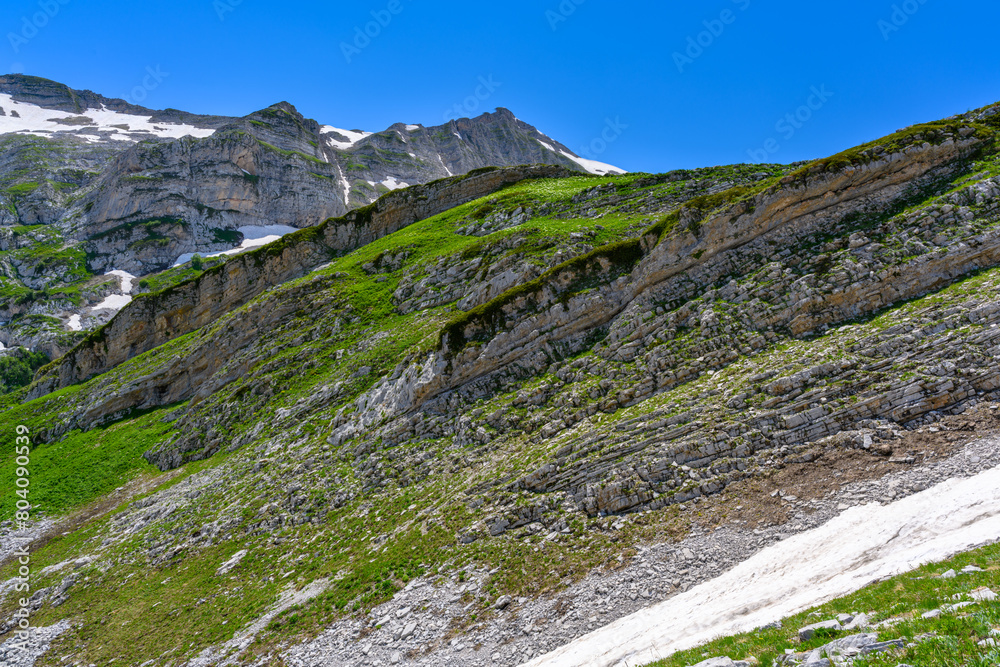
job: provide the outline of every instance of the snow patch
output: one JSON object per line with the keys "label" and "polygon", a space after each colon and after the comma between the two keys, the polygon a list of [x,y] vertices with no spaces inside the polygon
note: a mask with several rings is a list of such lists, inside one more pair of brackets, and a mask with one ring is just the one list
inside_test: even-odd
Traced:
{"label": "snow patch", "polygon": [[138,277],[124,271],[117,270],[113,270],[104,275],[118,277],[120,280],[121,289],[124,294],[131,294],[134,282]]}
{"label": "snow patch", "polygon": [[[299,230],[294,227],[283,225],[269,225],[265,226],[252,226],[240,227],[236,230],[243,235],[244,239],[240,246],[228,250],[202,255],[205,258],[211,258],[238,254],[267,244],[278,240],[285,235]],[[187,253],[178,257],[173,266],[179,266],[191,261],[195,253]]]}
{"label": "snow patch", "polygon": [[456,136],[459,140],[464,141],[464,140],[460,134],[456,132],[453,132],[454,136]]}
{"label": "snow patch", "polygon": [[599,175],[612,174],[622,174],[629,173],[624,170],[609,164],[576,156],[566,151],[559,151],[562,155],[574,161],[585,169],[590,173]]}
{"label": "snow patch", "polygon": [[748,631],[861,589],[873,580],[904,573],[926,563],[942,560],[1000,537],[1000,467],[967,479],[950,481],[886,506],[872,504],[851,508],[824,525],[789,538],[766,549],[717,578],[673,598],[626,617],[527,663],[525,667],[607,667],[620,664],[643,665],[722,636]]}
{"label": "snow patch", "polygon": [[67,328],[72,331],[82,331],[81,315],[77,314],[73,314],[69,319],[67,324]]}
{"label": "snow patch", "polygon": [[327,138],[327,143],[334,148],[342,150],[349,149],[365,138],[374,134],[369,132],[345,130],[329,126],[321,126],[321,135],[325,135],[335,133],[347,138],[346,142],[331,136]]}
{"label": "snow patch", "polygon": [[349,208],[350,192],[350,186],[349,182],[346,178],[342,169],[338,163],[337,168],[343,188],[344,196],[344,200],[345,206]]}
{"label": "snow patch", "polygon": [[[108,139],[119,141],[137,142],[150,137],[177,138],[192,136],[200,138],[211,136],[216,130],[177,123],[153,122],[150,116],[141,116],[111,111],[102,105],[101,109],[88,109],[79,114],[47,109],[27,103],[14,101],[10,95],[0,93],[0,104],[7,114],[0,117],[0,134],[18,133],[49,137],[55,134],[70,134],[82,137],[93,144]],[[103,138],[97,135],[97,131],[111,134]],[[94,133],[82,133],[86,129]],[[12,116],[15,111],[19,117]],[[75,119],[69,123],[66,119]]]}
{"label": "snow patch", "polygon": [[539,140],[538,142],[545,148],[553,152],[557,152],[555,148],[551,145],[545,142]]}
{"label": "snow patch", "polygon": [[412,132],[419,130],[422,127],[419,125],[407,125],[406,127],[407,131]]}
{"label": "snow patch", "polygon": [[92,308],[92,310],[113,310],[117,311],[122,309],[132,301],[132,297],[128,295],[109,295],[100,303]]}
{"label": "snow patch", "polygon": [[395,177],[389,177],[380,183],[391,190],[401,189],[402,188],[409,187],[409,184],[405,182],[397,181]]}

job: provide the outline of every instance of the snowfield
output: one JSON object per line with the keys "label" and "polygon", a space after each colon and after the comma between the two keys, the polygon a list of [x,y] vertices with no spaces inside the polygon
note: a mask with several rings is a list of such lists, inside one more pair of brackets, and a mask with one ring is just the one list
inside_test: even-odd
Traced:
{"label": "snowfield", "polygon": [[123,294],[131,294],[134,283],[137,279],[137,277],[127,272],[118,270],[112,270],[105,275],[114,276],[119,277],[121,288]]}
{"label": "snowfield", "polygon": [[[243,235],[244,239],[240,246],[228,250],[202,255],[205,259],[228,255],[234,255],[278,240],[287,234],[299,231],[298,228],[284,225],[268,225],[266,226],[250,226],[240,227],[236,230]],[[179,266],[191,261],[195,253],[187,253],[178,257],[173,266]]]}
{"label": "snowfield", "polygon": [[967,479],[950,481],[886,506],[872,504],[851,508],[819,528],[799,534],[766,549],[717,578],[662,603],[633,614],[525,664],[525,667],[637,667],[720,637],[754,629],[860,589],[875,580],[904,573],[926,563],[944,559],[1000,538],[1000,467]]}
{"label": "snowfield", "polygon": [[[154,123],[147,117],[115,112],[104,108],[87,110],[79,114],[47,109],[26,103],[14,101],[10,95],[0,93],[0,104],[6,115],[0,117],[0,134],[17,133],[48,137],[58,133],[70,134],[81,136],[92,143],[104,140],[96,132],[109,133],[112,140],[137,142],[152,136],[167,138],[180,138],[186,136],[204,138],[213,135],[215,130],[195,127],[190,125],[160,122]],[[89,127],[97,131],[93,134],[84,133]]]}
{"label": "snowfield", "polygon": [[383,185],[391,190],[401,189],[406,187],[410,187],[408,183],[399,181],[394,177],[388,177],[386,180],[382,181],[382,185]]}
{"label": "snowfield", "polygon": [[614,174],[623,174],[627,173],[625,170],[605,163],[576,156],[566,151],[560,151],[562,155],[572,160],[586,169],[590,173],[599,175]]}
{"label": "snowfield", "polygon": [[[137,277],[127,272],[118,270],[113,270],[104,275],[117,277],[120,281],[120,287],[122,294],[118,295],[109,295],[100,303],[92,308],[93,311],[105,309],[119,311],[132,301],[131,293]],[[79,315],[75,315],[76,320],[71,319],[70,325],[71,330],[80,330],[79,328],[73,329],[73,325],[80,327]]]}
{"label": "snowfield", "polygon": [[327,137],[327,142],[331,147],[342,150],[348,149],[352,147],[363,139],[374,134],[369,132],[344,130],[331,126],[321,126],[321,135],[336,134],[349,139],[345,142],[340,140],[332,136]]}

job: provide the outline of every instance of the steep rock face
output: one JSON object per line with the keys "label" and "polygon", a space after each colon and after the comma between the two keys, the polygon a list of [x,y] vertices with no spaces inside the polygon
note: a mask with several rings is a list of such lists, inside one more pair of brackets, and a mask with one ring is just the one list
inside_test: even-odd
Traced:
{"label": "steep rock face", "polygon": [[[651,302],[670,303],[692,296],[686,274],[698,272],[698,284],[712,283],[734,272],[729,251],[752,242],[767,243],[762,237],[771,234],[770,245],[792,242],[796,236],[813,233],[817,227],[862,211],[871,213],[886,210],[909,190],[948,174],[956,163],[969,157],[980,144],[975,138],[936,146],[927,145],[830,176],[824,175],[756,196],[752,202],[742,202],[710,220],[698,224],[698,232],[675,235],[658,243],[658,238],[643,239],[650,252],[633,270],[606,286],[580,296],[566,295],[567,289],[576,283],[583,267],[571,266],[481,317],[473,316],[461,332],[461,341],[483,339],[485,344],[457,350],[448,347],[464,343],[444,338],[443,358],[449,360],[451,372],[442,378],[438,393],[466,384],[502,368],[509,367],[547,343],[578,339],[588,331],[605,325],[629,307],[642,308]],[[861,282],[834,303],[824,299],[818,312],[813,312],[814,301],[802,302],[770,321],[760,323],[761,327],[786,326],[797,336],[824,324],[857,316],[903,298],[917,295],[941,282],[935,272],[923,272],[893,289],[880,283],[899,276],[883,276],[874,292]],[[978,267],[979,253],[973,251],[961,257],[949,255],[948,260],[960,274]],[[614,271],[613,258],[598,257],[585,270]],[[882,293],[896,297],[883,302]]]}
{"label": "steep rock face", "polygon": [[[600,356],[610,365],[648,357],[649,377],[636,378],[634,386],[608,385],[589,409],[613,410],[636,403],[688,381],[706,369],[721,368],[740,356],[714,334],[691,349],[698,362],[665,355],[653,333],[695,327],[711,334],[721,326],[718,314],[692,312],[688,304],[711,288],[758,269],[759,262],[776,248],[791,248],[865,216],[884,216],[956,173],[984,142],[971,136],[918,145],[856,166],[792,178],[704,218],[682,208],[675,227],[648,234],[628,247],[639,254],[596,251],[474,310],[444,332],[441,351],[402,367],[357,400],[351,415],[338,420],[329,442],[338,446],[355,439],[393,443],[448,433],[447,421],[426,416],[452,414],[468,401],[491,396],[541,372],[556,358],[576,355],[601,338]],[[965,235],[963,243],[946,254],[869,260],[874,270],[842,274],[822,296],[808,283],[797,282],[775,292],[784,295],[782,306],[750,309],[740,317],[738,345],[749,353],[767,344],[776,329],[798,336],[935,289],[975,269],[1000,263],[995,231]],[[91,376],[143,351],[116,341],[136,341],[152,330],[157,341],[206,324],[250,298],[237,290],[226,292],[221,272],[191,284],[205,287],[197,298],[172,299],[154,313],[133,305],[107,328],[107,338],[74,351],[33,390],[32,397]],[[179,361],[166,365],[104,402],[91,403],[81,424],[96,423],[120,410],[158,405],[195,394],[205,398],[241,374],[238,367],[213,376],[225,364],[226,348],[243,346],[274,320],[271,314],[247,311],[227,327],[225,347],[203,339]],[[327,223],[296,243],[297,252],[272,259],[277,275],[287,275],[287,261],[302,254],[318,264],[327,248],[358,247],[406,223],[415,208],[422,215],[469,200],[461,190],[440,191],[429,205],[416,188],[384,201],[407,205],[385,208],[366,225]],[[151,456],[162,467],[176,466],[197,442],[176,443]],[[620,497],[651,500],[652,494],[636,496],[628,483],[593,507],[625,509]],[[534,426],[547,438],[559,434],[582,418],[565,415]],[[471,426],[458,428],[458,437],[476,440],[484,432]],[[805,249],[795,260],[807,266],[818,261]],[[984,202],[993,201],[988,181],[974,186],[985,190]],[[729,451],[724,449],[694,459],[711,461]],[[280,301],[275,312],[289,312],[296,307]],[[540,482],[533,485],[546,493],[556,488]],[[203,305],[222,302],[227,307],[214,310]],[[574,486],[570,495],[591,498]],[[860,236],[851,245],[868,246]],[[681,429],[678,437],[697,432]],[[234,274],[234,284],[247,284]],[[612,367],[600,371],[614,377]]]}
{"label": "steep rock face", "polygon": [[[142,275],[168,268],[180,255],[227,250],[240,242],[239,228],[275,225],[306,227],[373,202],[391,189],[428,182],[485,167],[543,163],[586,171],[569,149],[516,119],[508,109],[435,127],[398,124],[378,134],[339,130],[304,117],[285,101],[241,119],[190,114],[173,110],[155,111],[36,77],[9,75],[0,78],[0,92],[17,105],[75,114],[46,120],[60,129],[26,130],[40,136],[28,137],[21,130],[6,137],[30,145],[31,171],[48,166],[29,182],[24,168],[0,158],[0,182],[6,173],[15,174],[10,202],[1,216],[13,215],[7,224],[51,224],[84,245],[91,271],[102,272],[115,268]],[[38,150],[46,151],[47,160],[38,161]],[[72,167],[77,176],[65,178]]]}
{"label": "steep rock face", "polygon": [[[12,297],[0,306],[0,321],[24,317],[27,312],[60,320],[67,331],[88,330],[107,317],[90,285],[98,276],[118,269],[142,278],[167,271],[192,255],[231,252],[255,240],[311,226],[367,205],[394,190],[493,166],[549,164],[584,173],[621,173],[617,168],[578,159],[572,152],[503,109],[472,119],[459,119],[438,127],[398,124],[377,133],[338,129],[304,117],[285,101],[241,118],[196,115],[171,109],[156,111],[35,77],[12,75],[0,77],[0,225],[32,238],[44,237],[46,242],[11,253],[0,250],[0,288]],[[15,327],[20,333],[13,344],[39,344],[45,326],[24,337],[28,329],[19,325],[3,326],[10,338]],[[44,235],[18,227],[46,226]],[[51,295],[71,293],[69,300]]]}
{"label": "steep rock face", "polygon": [[378,189],[390,178],[410,184],[462,173],[492,165],[534,164],[539,163],[560,165],[576,171],[583,171],[568,148],[538,132],[535,128],[517,119],[509,110],[500,108],[496,113],[487,113],[475,119],[460,119],[438,127],[395,125],[386,131],[368,137],[347,151],[352,161],[344,167],[352,188],[352,198],[369,196],[365,184]]}
{"label": "steep rock face", "polygon": [[565,177],[571,173],[557,167],[522,167],[502,169],[490,169],[405,190],[383,198],[370,207],[326,222],[276,244],[237,257],[189,282],[180,284],[165,293],[140,297],[123,309],[107,326],[64,357],[32,390],[33,398],[110,370],[124,361],[173,339],[200,328],[247,302],[270,287],[296,278],[333,256],[371,242],[417,221],[489,194],[524,179]]}
{"label": "steep rock face", "polygon": [[239,130],[223,129],[207,139],[137,145],[118,158],[95,192],[86,229],[89,239],[84,245],[92,257],[90,264],[95,271],[117,268],[141,275],[170,266],[181,254],[225,250],[242,238],[234,233],[238,227],[273,225],[307,227],[347,212],[341,191],[331,185],[336,174],[334,167],[303,153],[282,150]]}

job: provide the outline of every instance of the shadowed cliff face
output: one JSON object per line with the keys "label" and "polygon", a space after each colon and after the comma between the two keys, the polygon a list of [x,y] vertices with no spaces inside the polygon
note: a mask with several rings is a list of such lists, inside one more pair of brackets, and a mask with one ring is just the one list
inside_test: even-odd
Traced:
{"label": "shadowed cliff face", "polygon": [[[181,259],[231,251],[257,238],[313,226],[370,204],[389,192],[490,167],[547,164],[582,173],[621,172],[614,168],[580,161],[565,146],[518,120],[507,109],[434,127],[400,124],[378,133],[338,128],[305,118],[287,101],[239,118],[200,115],[174,110],[156,111],[35,77],[0,75],[0,240],[0,289],[6,297],[0,305],[0,334],[12,344],[63,350],[73,343],[59,339],[103,325],[114,313],[100,306],[117,287],[103,276],[117,269],[141,278],[168,271]],[[49,319],[23,323],[27,315]],[[154,279],[158,285],[173,278]]]}
{"label": "shadowed cliff face", "polygon": [[[0,95],[9,96],[8,128],[0,121],[0,141],[32,142],[28,155],[0,160],[0,179],[31,170],[43,178],[27,181],[36,187],[13,187],[2,221],[6,224],[51,224],[83,245],[90,270],[98,273],[115,268],[142,275],[167,268],[182,254],[212,252],[232,247],[233,234],[238,227],[276,225],[307,227],[372,202],[391,189],[423,183],[485,167],[545,163],[585,172],[570,151],[504,110],[435,127],[399,124],[377,134],[340,130],[303,117],[290,103],[283,102],[241,118],[196,115],[175,110],[155,111],[36,77],[9,75],[0,77]],[[49,110],[40,116],[29,123],[31,112]],[[26,121],[14,122],[14,113]],[[75,169],[76,178],[66,178]]]}
{"label": "shadowed cliff face", "polygon": [[[328,259],[374,241],[409,225],[526,179],[565,177],[573,173],[557,167],[524,167],[484,170],[400,191],[384,197],[371,206],[343,217],[329,219],[320,225],[253,252],[239,256],[189,282],[182,283],[165,292],[141,297],[128,305],[105,327],[61,360],[51,374],[32,390],[36,398],[56,389],[80,382],[107,371],[129,359],[178,337],[201,328],[239,307],[269,288],[298,278]],[[205,368],[209,375],[218,364]]]}

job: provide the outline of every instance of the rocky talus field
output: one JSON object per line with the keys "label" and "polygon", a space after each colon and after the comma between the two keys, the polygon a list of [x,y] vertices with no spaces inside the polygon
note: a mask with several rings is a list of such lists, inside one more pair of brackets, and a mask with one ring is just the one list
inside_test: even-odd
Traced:
{"label": "rocky talus field", "polygon": [[[661,602],[686,599],[755,556],[793,543],[852,512],[900,503],[994,471],[1000,436],[1000,104],[905,130],[824,159],[791,165],[735,165],[655,174],[582,174],[578,163],[521,153],[410,183],[377,199],[302,200],[288,215],[254,205],[264,222],[302,227],[266,245],[204,264],[142,269],[146,286],[110,318],[94,319],[56,351],[51,335],[23,334],[17,345],[49,351],[29,382],[0,396],[2,433],[30,430],[32,525],[18,531],[14,482],[19,464],[8,451],[0,462],[0,659],[21,666],[422,665],[561,665],[553,651]],[[911,574],[835,602],[829,596],[779,615],[760,633],[665,658],[665,665],[900,665],[906,656],[945,655],[938,664],[988,665],[1000,619],[983,590],[997,584],[996,533],[949,552],[962,576],[942,579],[935,563]],[[230,139],[224,121],[183,117],[214,135],[136,144],[113,159],[140,163],[154,147],[163,170],[206,142],[250,142],[249,154],[306,150],[257,138]],[[16,550],[31,548],[31,618],[40,640],[28,654],[10,648],[19,603]],[[317,130],[281,106],[240,121],[251,134],[261,123]],[[109,236],[92,271],[121,267],[129,246]],[[938,613],[911,627],[933,589]],[[217,188],[212,178],[191,174],[187,185]],[[952,649],[927,639],[961,632]],[[120,165],[100,179],[132,173]],[[8,333],[20,326],[11,305]],[[275,186],[263,172],[256,187]]]}

